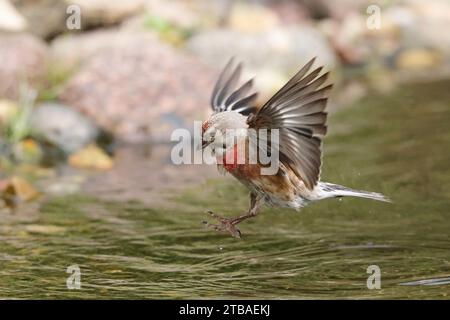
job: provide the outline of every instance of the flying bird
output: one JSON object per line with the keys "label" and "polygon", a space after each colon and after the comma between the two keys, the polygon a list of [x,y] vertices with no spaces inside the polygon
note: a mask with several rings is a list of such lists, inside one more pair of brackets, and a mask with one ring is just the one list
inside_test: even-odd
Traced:
{"label": "flying bird", "polygon": [[[241,238],[241,233],[236,226],[241,222],[258,215],[262,205],[290,208],[298,210],[315,201],[329,198],[351,196],[389,202],[388,198],[379,193],[352,189],[339,185],[320,181],[322,139],[327,133],[327,114],[325,110],[332,85],[324,85],[330,73],[321,74],[323,67],[312,69],[315,57],[303,67],[277,92],[259,110],[253,105],[258,94],[252,90],[252,78],[240,85],[241,63],[236,64],[232,58],[221,73],[213,90],[211,99],[212,115],[202,123],[202,150],[208,148],[217,161],[218,170],[231,174],[250,190],[250,206],[247,212],[236,217],[223,217],[211,211],[207,212],[219,222],[215,224],[204,222],[208,227],[221,232],[230,233],[233,237]],[[263,164],[259,159],[255,162],[249,161],[251,149],[263,148],[259,145],[265,145],[267,155],[277,151],[279,161],[277,169],[273,174],[263,174],[263,170],[269,164]],[[264,128],[268,133],[276,129],[279,139],[275,142],[271,135],[256,134],[256,144],[250,137],[251,128],[257,132]],[[245,146],[244,161],[237,161],[238,146]],[[234,129],[236,133],[231,142],[228,138],[227,130]]]}

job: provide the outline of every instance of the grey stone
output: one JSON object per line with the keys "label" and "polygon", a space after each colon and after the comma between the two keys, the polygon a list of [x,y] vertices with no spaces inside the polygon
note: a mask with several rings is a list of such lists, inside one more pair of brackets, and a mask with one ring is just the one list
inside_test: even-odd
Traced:
{"label": "grey stone", "polygon": [[317,56],[317,63],[329,67],[333,67],[336,63],[336,58],[332,49],[328,42],[322,34],[311,26],[306,25],[302,26],[282,27],[272,29],[268,32],[258,33],[240,33],[236,31],[223,29],[208,30],[200,33],[194,36],[188,41],[187,49],[202,60],[214,66],[223,66],[230,57],[235,56],[246,63],[246,65],[255,70],[264,69],[268,68],[278,70],[286,74],[291,74],[301,66],[312,58]]}
{"label": "grey stone", "polygon": [[69,107],[58,103],[44,103],[36,107],[32,113],[30,122],[32,131],[42,137],[46,140],[54,144],[67,153],[71,153],[82,148],[95,140],[99,132],[95,124],[89,119],[83,115]]}

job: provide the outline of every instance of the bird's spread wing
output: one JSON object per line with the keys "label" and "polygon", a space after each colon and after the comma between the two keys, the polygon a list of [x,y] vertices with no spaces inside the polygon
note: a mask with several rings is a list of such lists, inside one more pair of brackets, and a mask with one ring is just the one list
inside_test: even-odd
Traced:
{"label": "bird's spread wing", "polygon": [[248,118],[249,127],[256,128],[279,129],[279,158],[282,163],[292,169],[304,182],[307,188],[313,189],[319,179],[321,163],[321,142],[327,131],[326,125],[327,115],[325,109],[331,85],[321,87],[327,79],[328,73],[319,76],[322,67],[310,71],[315,59],[312,59],[269,100],[257,112]]}
{"label": "bird's spread wing", "polygon": [[243,115],[247,115],[256,110],[251,105],[257,96],[257,93],[252,91],[253,80],[251,79],[239,86],[239,81],[242,70],[242,64],[238,62],[237,66],[234,66],[234,59],[231,59],[227,64],[221,73],[215,85],[211,98],[211,105],[214,112],[235,111],[242,113]]}

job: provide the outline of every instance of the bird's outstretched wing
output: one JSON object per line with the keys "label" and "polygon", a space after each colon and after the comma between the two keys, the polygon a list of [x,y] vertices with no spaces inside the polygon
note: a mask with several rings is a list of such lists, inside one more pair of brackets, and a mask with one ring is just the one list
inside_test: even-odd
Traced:
{"label": "bird's outstretched wing", "polygon": [[327,117],[325,109],[331,85],[320,88],[328,78],[328,72],[320,76],[322,66],[309,72],[316,58],[310,61],[269,100],[257,112],[248,118],[249,127],[254,128],[279,129],[279,161],[291,168],[304,182],[307,188],[313,189],[319,180],[321,163],[321,149],[322,139],[327,131],[326,121]]}
{"label": "bird's outstretched wing", "polygon": [[215,85],[211,98],[211,106],[214,112],[233,111],[239,112],[246,116],[257,109],[251,105],[257,96],[257,93],[252,91],[253,80],[251,79],[239,86],[239,81],[242,70],[242,64],[238,63],[235,67],[233,57],[227,64],[221,73]]}

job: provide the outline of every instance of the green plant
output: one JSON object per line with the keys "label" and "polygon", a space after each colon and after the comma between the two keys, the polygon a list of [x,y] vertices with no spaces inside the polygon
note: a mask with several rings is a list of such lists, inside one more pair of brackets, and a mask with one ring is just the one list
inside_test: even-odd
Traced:
{"label": "green plant", "polygon": [[158,34],[161,39],[172,44],[177,46],[182,44],[188,38],[192,35],[193,31],[189,28],[184,28],[175,24],[168,20],[162,17],[155,15],[148,15],[145,19],[143,24],[144,28],[154,31]]}
{"label": "green plant", "polygon": [[49,68],[47,72],[46,79],[43,83],[42,87],[39,89],[39,93],[37,99],[39,102],[52,101],[56,100],[61,89],[74,72],[74,67],[69,67],[56,64],[52,64]]}
{"label": "green plant", "polygon": [[29,135],[31,131],[30,126],[30,119],[33,106],[37,96],[37,92],[29,87],[27,83],[22,83],[20,87],[19,108],[16,114],[4,125],[3,132],[3,137],[5,142],[10,145],[14,145],[21,141]]}

